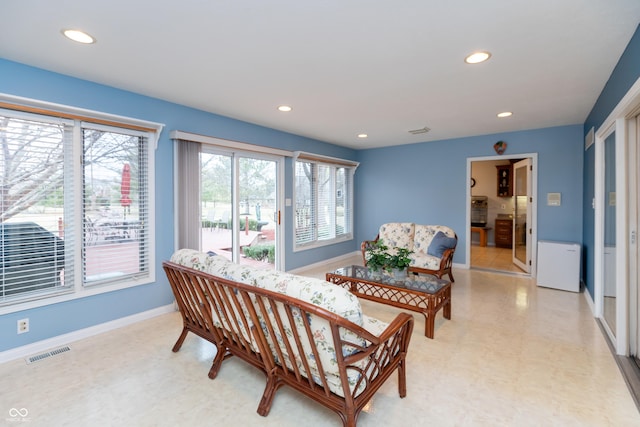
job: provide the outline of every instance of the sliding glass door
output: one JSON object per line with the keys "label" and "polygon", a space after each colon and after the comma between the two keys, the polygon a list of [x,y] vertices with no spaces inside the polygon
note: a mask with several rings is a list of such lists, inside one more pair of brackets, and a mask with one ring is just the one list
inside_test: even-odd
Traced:
{"label": "sliding glass door", "polygon": [[201,207],[202,217],[201,238],[201,249],[206,252],[213,252],[237,263],[249,264],[266,268],[276,268],[279,259],[278,248],[280,210],[278,194],[278,179],[281,162],[279,158],[263,155],[221,151],[203,147],[200,157],[201,173]]}

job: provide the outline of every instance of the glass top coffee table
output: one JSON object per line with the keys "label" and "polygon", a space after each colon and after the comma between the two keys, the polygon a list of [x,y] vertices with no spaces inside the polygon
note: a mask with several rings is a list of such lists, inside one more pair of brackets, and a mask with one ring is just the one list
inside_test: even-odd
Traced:
{"label": "glass top coffee table", "polygon": [[435,316],[439,310],[443,308],[443,316],[447,319],[451,319],[451,282],[429,275],[416,275],[410,274],[399,279],[395,278],[392,274],[380,271],[375,271],[366,267],[354,265],[337,269],[333,272],[326,274],[326,280],[347,289],[357,296],[365,299],[421,313],[425,316],[425,336],[433,340],[434,332]]}

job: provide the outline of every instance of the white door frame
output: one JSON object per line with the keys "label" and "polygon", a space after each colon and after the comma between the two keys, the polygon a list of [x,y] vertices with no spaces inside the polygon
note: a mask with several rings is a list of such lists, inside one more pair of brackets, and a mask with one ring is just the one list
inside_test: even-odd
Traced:
{"label": "white door frame", "polygon": [[537,192],[537,175],[538,153],[523,153],[519,154],[500,155],[479,157],[471,157],[467,158],[466,200],[466,218],[465,233],[466,237],[465,254],[465,261],[464,268],[470,269],[471,241],[471,189],[469,184],[471,179],[471,166],[472,162],[490,161],[510,159],[519,159],[530,158],[532,167],[531,174],[531,196],[533,200],[531,208],[532,212],[531,225],[532,229],[531,240],[532,249],[531,260],[531,277],[535,278],[537,269],[537,234],[537,205],[538,201]]}
{"label": "white door frame", "polygon": [[[631,173],[628,159],[635,152],[636,134],[628,131],[633,128],[630,123],[638,113],[640,106],[640,77],[612,111],[595,133],[595,168],[594,173],[595,181],[594,196],[595,200],[594,237],[594,302],[595,316],[601,320],[605,330],[614,344],[617,355],[629,356],[630,330],[629,325],[630,313],[629,306],[630,288],[637,285],[637,277],[632,277],[629,273],[630,258],[636,251],[637,239],[631,243],[633,234],[637,235],[636,224],[631,220],[636,214],[635,210],[638,200],[638,195],[631,191],[636,185],[630,185],[630,181],[635,179],[635,173]],[[616,285],[616,330],[614,335],[603,318],[604,284],[604,193],[604,140],[614,129],[616,133]]]}
{"label": "white door frame", "polygon": [[639,279],[640,271],[639,265],[640,259],[640,254],[638,248],[638,226],[640,223],[639,201],[640,185],[640,151],[637,146],[640,142],[640,110],[635,116],[628,121],[629,177],[629,215],[630,233],[629,255],[628,259],[629,265],[629,343],[630,354],[640,361],[640,283]]}

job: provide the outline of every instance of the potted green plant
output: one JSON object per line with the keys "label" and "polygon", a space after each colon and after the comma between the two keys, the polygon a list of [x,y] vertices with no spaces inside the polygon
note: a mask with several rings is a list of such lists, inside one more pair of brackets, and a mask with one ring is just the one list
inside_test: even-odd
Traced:
{"label": "potted green plant", "polygon": [[411,258],[409,256],[414,252],[404,248],[395,247],[391,250],[384,244],[382,240],[378,240],[369,246],[366,251],[367,266],[375,271],[382,270],[393,272],[396,277],[407,275],[407,269],[411,262]]}

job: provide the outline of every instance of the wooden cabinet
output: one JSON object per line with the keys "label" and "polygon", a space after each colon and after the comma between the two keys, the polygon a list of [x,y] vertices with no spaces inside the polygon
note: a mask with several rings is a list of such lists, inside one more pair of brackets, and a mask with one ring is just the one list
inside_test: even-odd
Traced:
{"label": "wooden cabinet", "polygon": [[513,219],[495,219],[495,246],[505,248],[512,248],[512,240],[513,234],[512,230],[513,224]]}
{"label": "wooden cabinet", "polygon": [[513,189],[512,180],[513,169],[512,164],[507,165],[497,165],[497,197],[512,197],[513,193]]}

